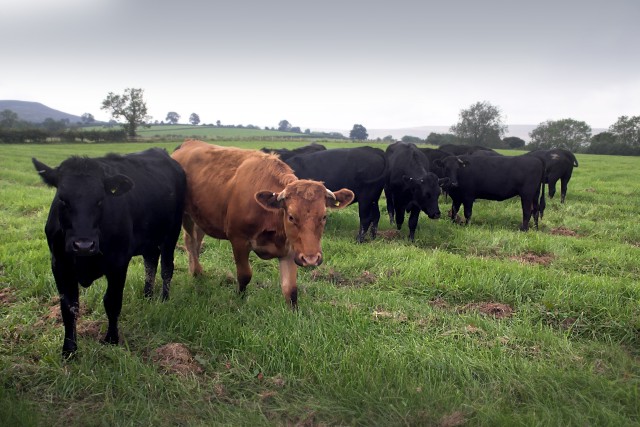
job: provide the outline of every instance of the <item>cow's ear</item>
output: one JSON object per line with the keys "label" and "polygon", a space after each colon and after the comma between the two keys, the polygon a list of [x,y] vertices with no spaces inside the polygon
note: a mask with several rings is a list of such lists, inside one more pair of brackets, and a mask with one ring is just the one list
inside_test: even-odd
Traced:
{"label": "cow's ear", "polygon": [[331,192],[327,190],[326,206],[330,208],[341,209],[349,205],[354,200],[355,196],[353,192],[348,189],[344,188],[335,192]]}
{"label": "cow's ear", "polygon": [[110,177],[105,178],[104,183],[105,192],[109,195],[118,196],[124,194],[133,188],[134,185],[130,178],[122,174],[118,174]]}
{"label": "cow's ear", "polygon": [[58,173],[57,169],[52,168],[32,157],[32,161],[36,170],[40,176],[44,183],[50,186],[57,187],[58,181]]}
{"label": "cow's ear", "polygon": [[279,199],[279,194],[268,191],[261,191],[255,194],[255,201],[263,207],[268,210],[278,210],[284,208],[284,199]]}

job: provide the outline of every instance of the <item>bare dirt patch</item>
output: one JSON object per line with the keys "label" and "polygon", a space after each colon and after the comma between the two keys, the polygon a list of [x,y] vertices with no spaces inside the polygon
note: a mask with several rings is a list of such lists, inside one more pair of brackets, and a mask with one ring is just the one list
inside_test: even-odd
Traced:
{"label": "bare dirt patch", "polygon": [[564,236],[577,237],[578,233],[574,230],[573,230],[562,226],[551,229],[550,233],[553,235],[559,235]]}
{"label": "bare dirt patch", "polygon": [[178,343],[169,343],[154,350],[152,356],[152,360],[167,372],[181,375],[198,374],[202,373],[203,369],[197,362],[189,350],[184,344]]}
{"label": "bare dirt patch", "polygon": [[429,300],[429,305],[436,308],[443,309],[447,309],[450,307],[448,302],[445,300],[441,298],[436,298],[430,301]]}
{"label": "bare dirt patch", "polygon": [[8,287],[4,288],[0,288],[0,305],[2,306],[6,306],[10,305],[16,301],[17,299],[12,289]]}
{"label": "bare dirt patch", "polygon": [[491,316],[497,319],[509,318],[513,315],[514,311],[512,307],[506,304],[494,302],[483,302],[481,303],[471,303],[464,306],[458,309],[459,312],[477,311],[485,315]]}
{"label": "bare dirt patch", "polygon": [[455,411],[450,414],[444,415],[440,420],[438,424],[441,427],[455,427],[464,425],[467,421],[465,416],[463,412],[459,411]]}
{"label": "bare dirt patch", "polygon": [[380,229],[377,233],[378,236],[385,240],[393,240],[397,239],[401,236],[401,232],[398,230],[384,230],[380,231]]}
{"label": "bare dirt patch", "polygon": [[513,261],[517,261],[526,264],[537,264],[547,266],[555,259],[554,255],[550,254],[539,255],[531,252],[528,252],[523,254],[509,257],[509,259]]}

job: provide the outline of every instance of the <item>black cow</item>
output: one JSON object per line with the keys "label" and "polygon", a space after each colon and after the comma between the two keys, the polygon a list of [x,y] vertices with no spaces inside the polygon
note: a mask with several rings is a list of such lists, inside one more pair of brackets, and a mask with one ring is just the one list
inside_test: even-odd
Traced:
{"label": "black cow", "polygon": [[384,186],[387,169],[387,164],[385,154],[380,148],[362,147],[334,149],[298,155],[285,160],[298,178],[322,181],[327,188],[349,188],[355,195],[354,203],[358,203],[359,216],[360,222],[357,242],[362,243],[367,232],[370,227],[371,238],[375,240],[380,216],[378,202]]}
{"label": "black cow", "polygon": [[578,167],[578,161],[572,152],[568,150],[559,148],[547,150],[536,150],[525,154],[540,158],[544,161],[546,168],[546,174],[545,181],[549,187],[549,197],[552,199],[556,191],[556,181],[561,180],[561,203],[564,203],[567,191],[568,183],[570,181],[574,167]]}
{"label": "black cow", "polygon": [[437,161],[445,169],[448,181],[444,184],[452,200],[451,218],[455,221],[461,204],[464,204],[464,214],[467,225],[471,219],[473,203],[477,199],[502,201],[518,195],[521,199],[523,219],[520,229],[524,231],[528,230],[530,218],[533,214],[536,230],[538,226],[538,216],[542,217],[545,208],[544,191],[544,162],[532,156],[482,156],[464,155],[462,156],[453,156]]}
{"label": "black cow", "polygon": [[444,144],[440,146],[439,145],[439,149],[450,152],[454,155],[460,155],[473,154],[479,151],[487,151],[492,152],[499,155],[495,150],[483,146],[477,145],[450,144]]}
{"label": "black cow", "polygon": [[279,148],[280,149],[268,148],[262,148],[261,151],[267,153],[273,153],[278,155],[284,161],[294,156],[299,155],[322,151],[326,150],[326,146],[316,143],[311,143],[311,144],[301,147],[293,149]]}
{"label": "black cow", "polygon": [[119,340],[117,324],[122,305],[123,291],[129,263],[134,255],[143,255],[145,268],[145,295],[151,296],[158,262],[161,255],[162,298],[167,299],[174,268],[174,250],[180,231],[185,198],[186,178],[183,169],[163,149],[153,148],[142,152],[125,155],[109,154],[102,158],[70,157],[54,169],[33,158],[33,164],[44,182],[57,190],[51,205],[45,231],[51,255],[52,270],[60,296],[60,303],[65,332],[62,354],[66,358],[76,351],[76,320],[79,308],[79,284],[86,288],[99,277],[106,276],[107,288],[103,301],[109,323],[104,343],[117,344]]}
{"label": "black cow", "polygon": [[408,224],[409,228],[409,240],[414,241],[419,215],[421,209],[430,219],[436,219],[440,217],[440,212],[438,204],[438,198],[440,194],[439,179],[437,175],[429,171],[429,161],[425,154],[413,143],[397,142],[388,146],[386,152],[389,169],[389,173],[384,189],[387,202],[387,209],[391,223],[395,223],[398,230],[402,227],[405,212],[410,212]]}
{"label": "black cow", "polygon": [[454,155],[454,154],[445,150],[441,149],[423,148],[419,148],[422,153],[426,156],[429,162],[429,170],[434,173],[440,178],[445,178],[444,169],[440,167],[435,164],[435,160],[442,159],[446,157]]}

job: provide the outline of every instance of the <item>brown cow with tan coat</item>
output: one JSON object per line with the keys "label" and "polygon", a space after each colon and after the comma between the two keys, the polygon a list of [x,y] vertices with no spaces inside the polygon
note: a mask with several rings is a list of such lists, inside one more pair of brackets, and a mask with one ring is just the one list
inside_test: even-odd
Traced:
{"label": "brown cow with tan coat", "polygon": [[195,140],[186,140],[171,156],[181,164],[187,175],[187,192],[183,226],[185,233],[185,244],[189,257],[189,270],[194,276],[203,272],[199,259],[200,248],[205,234],[215,238],[229,240],[232,246],[236,266],[239,292],[243,293],[252,276],[249,255],[252,250],[262,259],[278,258],[282,293],[288,303],[295,307],[297,302],[297,266],[316,266],[322,263],[321,239],[326,219],[326,207],[342,209],[354,200],[354,193],[346,188],[332,193],[321,182],[298,179],[291,168],[274,155],[254,150],[218,146]]}

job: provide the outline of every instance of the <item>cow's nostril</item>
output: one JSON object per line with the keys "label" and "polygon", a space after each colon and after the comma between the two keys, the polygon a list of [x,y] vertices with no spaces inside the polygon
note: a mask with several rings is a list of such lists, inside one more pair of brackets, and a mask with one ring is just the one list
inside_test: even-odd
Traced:
{"label": "cow's nostril", "polygon": [[80,239],[82,240],[78,240],[74,241],[72,245],[75,252],[84,253],[90,253],[94,251],[96,246],[95,241],[86,239]]}

